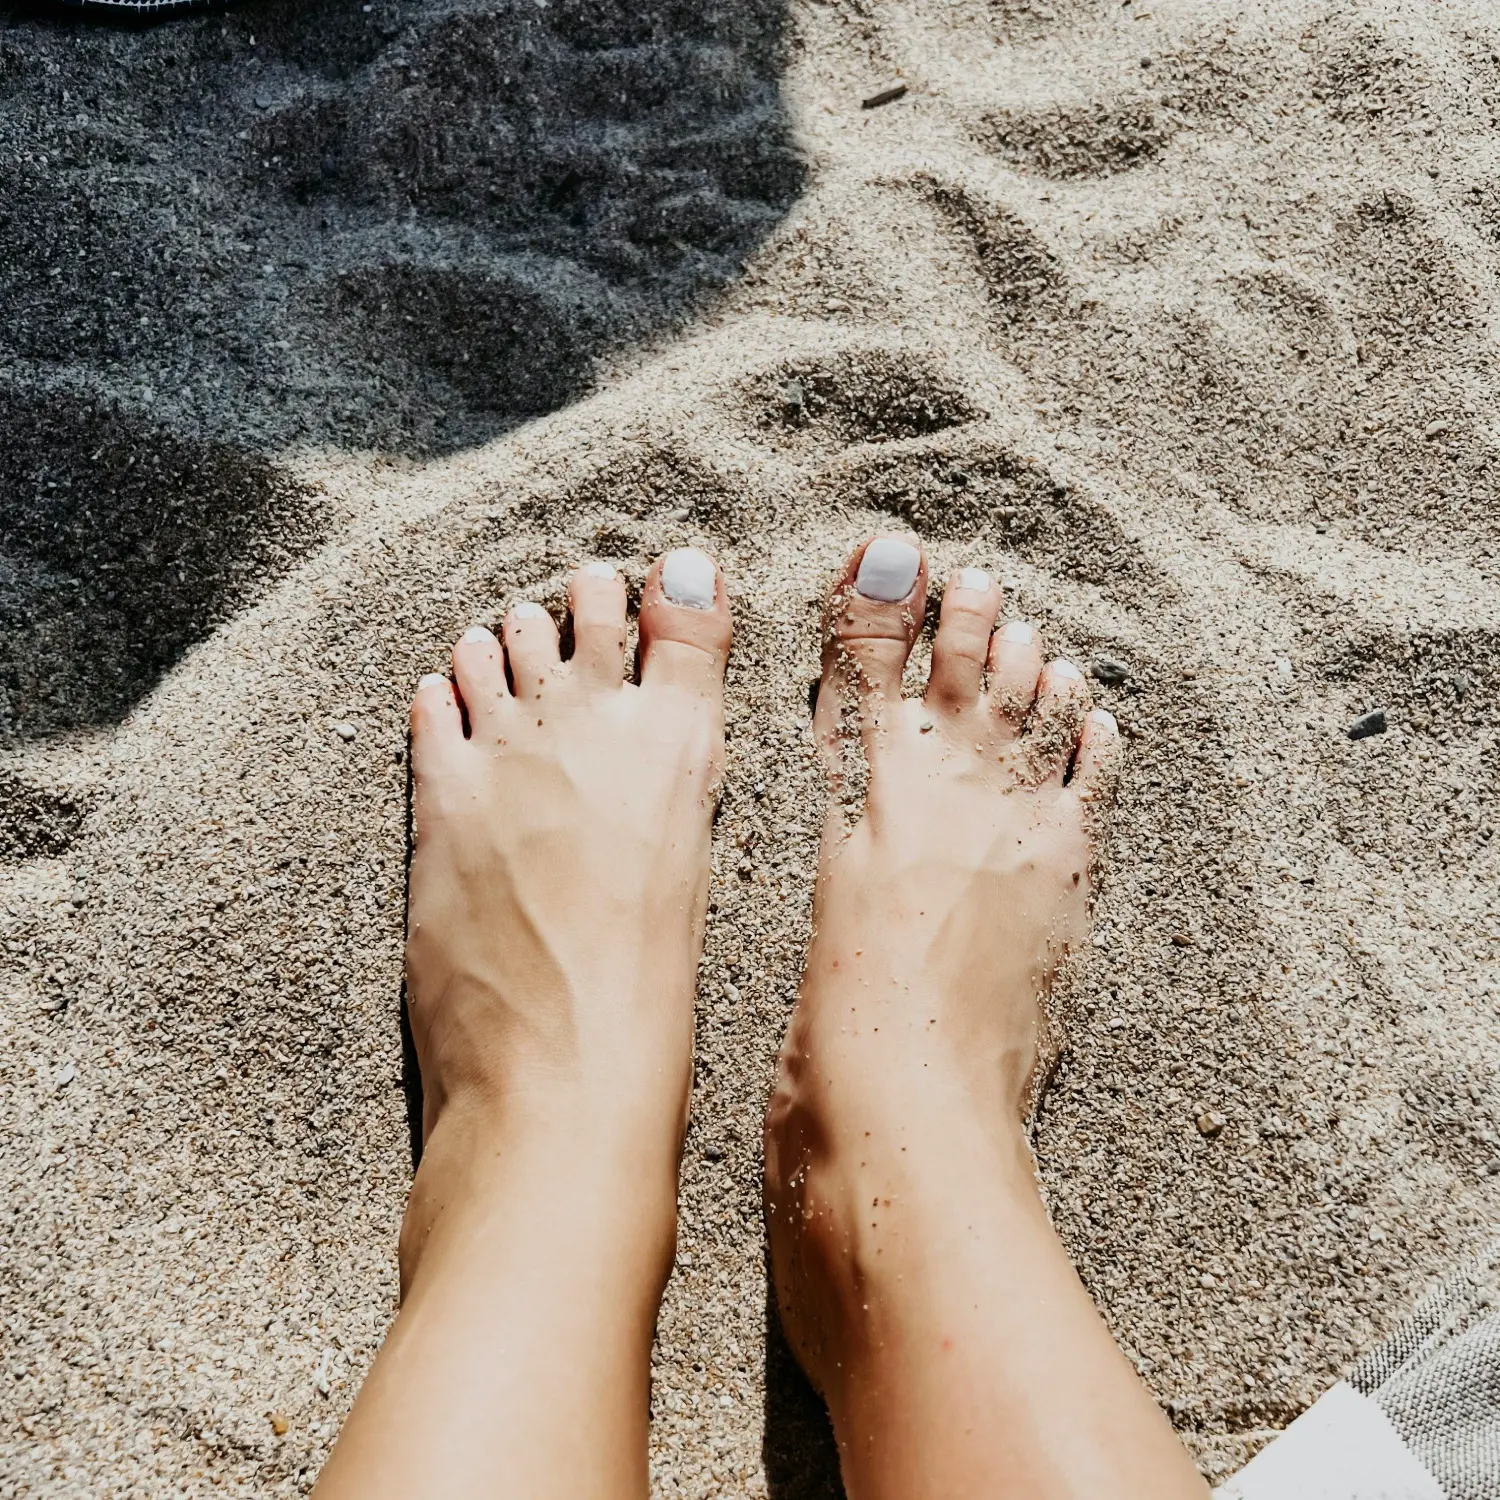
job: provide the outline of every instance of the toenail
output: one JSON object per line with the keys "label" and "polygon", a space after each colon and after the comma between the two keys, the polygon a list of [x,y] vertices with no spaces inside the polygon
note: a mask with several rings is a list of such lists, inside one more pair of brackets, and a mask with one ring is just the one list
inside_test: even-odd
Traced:
{"label": "toenail", "polygon": [[683,548],[670,551],[663,561],[660,575],[662,592],[670,602],[680,606],[702,610],[712,609],[716,595],[716,571],[712,559],[698,549]]}
{"label": "toenail", "polygon": [[1067,679],[1076,679],[1081,680],[1083,675],[1080,669],[1073,663],[1065,659],[1056,659],[1050,665],[1052,676]]}
{"label": "toenail", "polygon": [[527,601],[515,604],[511,610],[512,619],[532,619],[541,617],[546,613],[543,607],[535,602]]}
{"label": "toenail", "polygon": [[601,561],[594,561],[584,566],[583,573],[589,577],[610,580],[617,578],[617,571],[612,564]]}
{"label": "toenail", "polygon": [[865,597],[882,602],[899,602],[910,594],[917,578],[921,559],[918,549],[908,542],[897,538],[884,537],[873,540],[864,551],[855,581],[856,588]]}
{"label": "toenail", "polygon": [[479,642],[493,639],[492,632],[483,626],[477,625],[469,628],[460,639],[465,642]]}
{"label": "toenail", "polygon": [[957,587],[980,593],[988,593],[991,585],[990,575],[982,568],[966,567],[960,570],[957,580]]}
{"label": "toenail", "polygon": [[1118,725],[1114,715],[1105,709],[1094,709],[1088,716],[1090,720],[1102,730],[1113,735],[1118,732]]}
{"label": "toenail", "polygon": [[1022,621],[1011,621],[1006,624],[1001,632],[1002,639],[1016,644],[1029,645],[1033,643],[1034,637],[1034,630],[1029,623]]}
{"label": "toenail", "polygon": [[448,679],[441,674],[431,673],[422,676],[418,683],[418,691],[424,690],[435,685],[447,686]]}

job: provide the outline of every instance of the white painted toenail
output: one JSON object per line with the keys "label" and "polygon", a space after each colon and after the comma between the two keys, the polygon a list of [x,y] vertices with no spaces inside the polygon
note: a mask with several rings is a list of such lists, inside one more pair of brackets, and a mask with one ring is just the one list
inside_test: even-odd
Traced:
{"label": "white painted toenail", "polygon": [[525,601],[512,606],[511,617],[519,620],[541,618],[546,612],[543,607],[535,602]]}
{"label": "white painted toenail", "polygon": [[468,629],[461,638],[465,642],[478,642],[493,639],[492,634],[486,627],[476,625]]}
{"label": "white painted toenail", "polygon": [[855,582],[857,590],[865,597],[882,602],[899,602],[910,594],[916,580],[921,560],[919,550],[906,541],[896,538],[877,538],[868,545],[861,560]]}
{"label": "white painted toenail", "polygon": [[1065,659],[1056,659],[1050,665],[1052,676],[1060,678],[1081,680],[1083,675],[1080,669],[1073,663]]}
{"label": "white painted toenail", "polygon": [[1002,639],[1016,644],[1029,645],[1034,642],[1034,632],[1032,627],[1029,623],[1022,621],[1011,621],[1006,624],[1001,632]]}
{"label": "white painted toenail", "polygon": [[990,576],[986,570],[979,568],[967,567],[960,570],[958,578],[958,587],[980,593],[988,593],[991,585]]}
{"label": "white painted toenail", "polygon": [[586,565],[583,571],[586,576],[613,581],[617,576],[617,571],[609,562],[595,561]]}
{"label": "white painted toenail", "polygon": [[1114,715],[1105,709],[1094,709],[1089,715],[1089,719],[1103,731],[1109,734],[1114,734],[1118,732],[1118,726]]}
{"label": "white painted toenail", "polygon": [[669,601],[677,605],[702,610],[712,609],[716,594],[716,571],[712,559],[698,549],[682,548],[669,552],[663,562],[660,576],[663,593]]}
{"label": "white painted toenail", "polygon": [[447,686],[447,678],[440,674],[430,673],[424,675],[419,679],[418,690],[420,691],[436,685]]}

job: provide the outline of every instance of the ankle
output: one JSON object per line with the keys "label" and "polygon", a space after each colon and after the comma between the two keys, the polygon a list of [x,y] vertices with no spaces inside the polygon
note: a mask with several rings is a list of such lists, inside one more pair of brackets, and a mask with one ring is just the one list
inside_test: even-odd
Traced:
{"label": "ankle", "polygon": [[421,1276],[446,1257],[447,1246],[480,1240],[497,1247],[520,1232],[545,1255],[548,1244],[606,1244],[622,1269],[663,1287],[675,1252],[678,1142],[655,1122],[635,1121],[622,1129],[620,1120],[575,1100],[556,1099],[547,1110],[538,1104],[502,1111],[486,1105],[448,1103],[429,1130],[401,1229],[400,1261],[403,1296],[409,1296]]}

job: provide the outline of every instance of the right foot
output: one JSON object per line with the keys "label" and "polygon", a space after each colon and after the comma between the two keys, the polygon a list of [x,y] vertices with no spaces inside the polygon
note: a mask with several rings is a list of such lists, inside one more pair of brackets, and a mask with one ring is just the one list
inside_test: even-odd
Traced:
{"label": "right foot", "polygon": [[[1065,660],[1045,664],[1035,628],[1015,620],[996,631],[1002,593],[982,569],[961,569],[945,590],[926,695],[903,701],[901,676],[925,610],[925,562],[912,542],[884,537],[857,551],[830,598],[814,731],[833,785],[815,905],[814,936],[767,1126],[767,1177],[773,1254],[788,1333],[815,1383],[831,1385],[853,1329],[852,1302],[880,1252],[887,1197],[907,1172],[934,1170],[925,1152],[971,1138],[1010,1175],[1027,1175],[1023,1123],[1038,1059],[1045,997],[1058,962],[1085,929],[1094,860],[1092,825],[1108,799],[1119,743],[1112,716],[1089,711],[1081,672]],[[851,782],[864,782],[863,814],[850,826],[846,797]]]}
{"label": "right foot", "polygon": [[[1018,620],[997,630],[1001,590],[979,569],[956,572],[946,589],[924,698],[903,701],[900,679],[925,611],[926,563],[913,542],[883,537],[856,551],[829,601],[814,731],[832,783],[807,965],[766,1124],[766,1201],[773,1270],[783,1325],[798,1359],[830,1405],[850,1494],[1063,1494],[1027,1481],[1014,1453],[998,1461],[992,1429],[1008,1402],[1006,1351],[1019,1349],[1029,1332],[1004,1290],[1037,1304],[1057,1293],[1058,1347],[1073,1316],[1084,1358],[1119,1359],[1090,1326],[1097,1322],[1045,1220],[1023,1127],[1043,1046],[1044,1002],[1061,959],[1086,931],[1098,820],[1109,804],[1121,746],[1112,716],[1089,711],[1083,674],[1065,660],[1045,664],[1037,631]],[[1016,1400],[1023,1404],[1035,1370],[1021,1372]]]}

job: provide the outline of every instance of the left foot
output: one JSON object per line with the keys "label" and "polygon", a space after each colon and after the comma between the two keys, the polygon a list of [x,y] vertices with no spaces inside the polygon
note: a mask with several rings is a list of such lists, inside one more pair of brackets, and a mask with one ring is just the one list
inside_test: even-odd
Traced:
{"label": "left foot", "polygon": [[704,553],[685,549],[667,555],[646,578],[640,614],[639,683],[625,682],[626,588],[606,563],[583,567],[570,580],[574,654],[561,661],[557,626],[539,605],[519,603],[504,617],[502,642],[483,626],[469,630],[453,649],[453,680],[426,677],[412,705],[415,849],[411,872],[407,956],[408,1004],[424,1094],[424,1151],[402,1235],[403,1284],[414,1276],[425,1244],[482,1159],[537,1148],[616,1162],[628,1153],[632,1177],[655,1205],[648,1221],[670,1261],[677,1163],[690,1089],[693,997],[706,908],[711,828],[723,756],[722,679],[731,635],[728,602],[715,565]]}
{"label": "left foot", "polygon": [[711,558],[688,549],[669,554],[647,574],[641,606],[638,684],[624,681],[625,581],[602,563],[583,568],[570,581],[574,653],[562,661],[556,624],[538,605],[516,604],[503,620],[503,640],[476,626],[453,649],[453,677],[424,678],[411,709],[415,850],[410,874],[406,996],[424,1093],[424,1149],[401,1233],[402,1306],[319,1484],[321,1500],[510,1496],[603,1500],[646,1496],[649,1363],[653,1324],[673,1255],[678,1164],[690,1087],[693,998],[706,909],[711,827],[723,754],[722,678],[731,634],[726,593]]}

